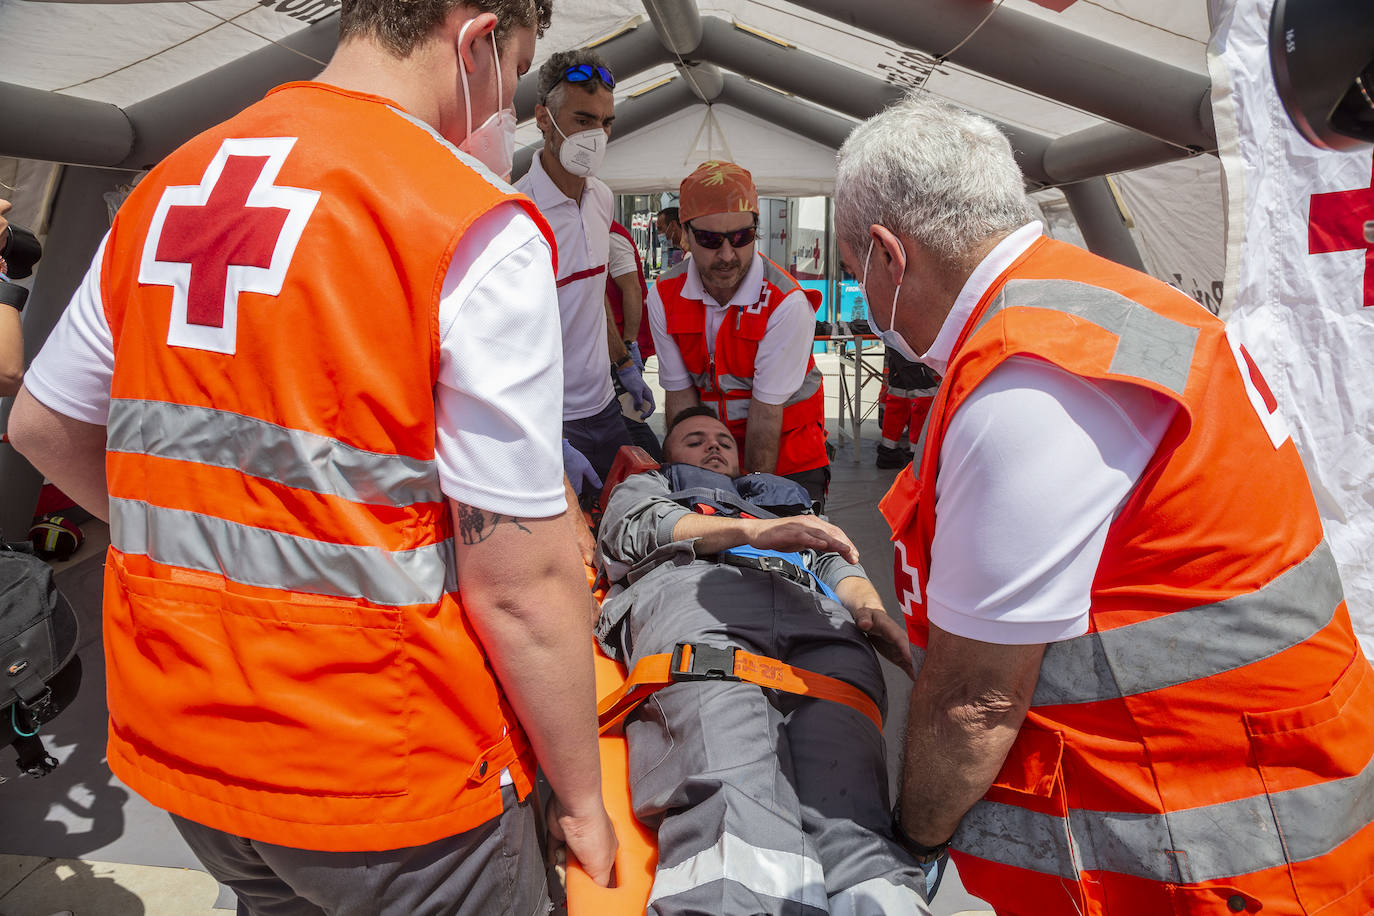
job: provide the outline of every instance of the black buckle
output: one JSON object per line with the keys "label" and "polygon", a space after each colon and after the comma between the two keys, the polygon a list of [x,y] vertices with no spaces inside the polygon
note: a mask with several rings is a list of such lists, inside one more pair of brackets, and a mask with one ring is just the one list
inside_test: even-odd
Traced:
{"label": "black buckle", "polygon": [[[741,680],[734,673],[735,647],[723,648],[679,642],[674,649],[670,664],[670,671],[674,682],[711,680],[732,681]],[[690,668],[683,669],[683,648],[691,648]]]}
{"label": "black buckle", "polygon": [[30,701],[17,701],[17,707],[29,716],[32,721],[31,727],[37,727],[48,722],[56,715],[54,694],[50,686],[44,685],[43,690]]}

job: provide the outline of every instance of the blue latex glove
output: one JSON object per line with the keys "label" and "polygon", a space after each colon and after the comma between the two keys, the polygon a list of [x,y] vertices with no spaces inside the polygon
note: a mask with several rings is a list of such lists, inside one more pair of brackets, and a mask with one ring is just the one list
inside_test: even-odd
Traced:
{"label": "blue latex glove", "polygon": [[562,440],[564,469],[574,491],[580,498],[584,491],[591,492],[602,488],[603,482],[594,469],[588,459],[566,439]]}
{"label": "blue latex glove", "polygon": [[641,420],[647,419],[655,411],[655,404],[651,391],[643,379],[640,369],[633,361],[616,370],[618,377],[628,393],[634,398],[634,409],[639,411]]}
{"label": "blue latex glove", "polygon": [[640,352],[640,348],[637,340],[628,342],[628,351],[636,367],[640,370],[641,376],[644,370],[644,362]]}
{"label": "blue latex glove", "polygon": [[927,885],[927,902],[933,901],[943,878],[948,865],[949,857],[947,852],[934,860],[919,866],[925,874]]}

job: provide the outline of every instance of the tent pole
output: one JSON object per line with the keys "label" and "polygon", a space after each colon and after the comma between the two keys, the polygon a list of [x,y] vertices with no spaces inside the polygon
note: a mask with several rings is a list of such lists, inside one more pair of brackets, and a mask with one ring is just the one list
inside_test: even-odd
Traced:
{"label": "tent pole", "polygon": [[1063,191],[1089,251],[1131,268],[1145,272],[1145,266],[1117,199],[1105,176],[1064,186]]}

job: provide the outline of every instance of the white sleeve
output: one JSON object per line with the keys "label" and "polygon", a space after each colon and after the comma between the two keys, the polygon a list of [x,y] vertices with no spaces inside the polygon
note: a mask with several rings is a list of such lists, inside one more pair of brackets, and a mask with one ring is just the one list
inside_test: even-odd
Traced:
{"label": "white sleeve", "polygon": [[638,252],[630,242],[617,232],[612,232],[610,238],[608,269],[608,275],[612,278],[620,277],[628,274],[638,276]]}
{"label": "white sleeve", "polygon": [[658,373],[659,383],[665,391],[678,391],[694,387],[680,352],[673,337],[667,332],[664,308],[656,284],[650,290],[645,304],[658,362]]}
{"label": "white sleeve", "polygon": [[815,313],[802,290],[795,290],[787,296],[771,314],[755,359],[753,386],[753,397],[766,404],[782,405],[800,388],[807,372],[808,359],[815,341]]}
{"label": "white sleeve", "polygon": [[436,454],[442,490],[450,498],[487,511],[531,518],[555,516],[565,510],[561,441],[563,376],[561,331],[551,249],[531,218],[515,203],[504,203],[478,219],[459,241],[445,279],[439,311],[441,347],[439,378],[435,390]]}
{"label": "white sleeve", "polygon": [[35,356],[24,377],[24,385],[33,396],[47,407],[67,417],[97,425],[107,425],[114,363],[113,343],[101,292],[101,271],[109,233],[101,241],[85,277],[39,353]]}
{"label": "white sleeve", "polygon": [[953,634],[990,643],[1019,645],[1054,642],[1083,634],[1088,628],[1090,595],[1108,528],[1158,447],[1178,408],[1170,399],[1125,383],[1093,383],[1034,358],[1013,357],[993,371],[955,412],[942,443],[936,493],[937,522],[926,598],[930,622]]}

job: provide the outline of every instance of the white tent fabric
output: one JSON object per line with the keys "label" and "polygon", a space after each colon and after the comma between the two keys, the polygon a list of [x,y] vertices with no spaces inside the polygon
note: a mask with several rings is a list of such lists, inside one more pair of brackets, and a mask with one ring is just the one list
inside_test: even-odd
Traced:
{"label": "white tent fabric", "polygon": [[[1374,416],[1374,289],[1368,274],[1366,221],[1374,215],[1370,150],[1346,153],[1321,152],[1309,146],[1287,120],[1268,75],[1267,40],[1270,4],[1261,0],[1225,0],[1212,50],[1218,128],[1229,192],[1229,270],[1225,307],[1230,335],[1243,343],[1263,370],[1311,477],[1333,552],[1341,569],[1350,611],[1367,654],[1374,655]],[[1310,226],[1323,224],[1334,219],[1330,227],[1360,240],[1343,251],[1310,238]],[[1321,195],[1344,194],[1324,201],[1336,205],[1323,213]]]}
{"label": "white tent fabric", "polygon": [[[48,2],[44,0],[0,0],[0,33],[24,39],[8,42],[0,61],[0,81],[127,107],[287,36],[338,9],[336,0],[196,0],[189,2]],[[924,84],[931,91],[996,118],[1054,137],[1102,123],[1100,119],[952,64],[935,66],[932,57],[783,0],[700,0],[700,12],[751,29],[896,85]],[[994,9],[1029,14],[1198,74],[1205,73],[1205,47],[1209,32],[1205,8],[1199,0],[1100,0],[1072,3],[1062,12],[1053,12],[1029,0],[1004,0]],[[596,43],[630,28],[649,28],[642,0],[556,0],[553,26],[537,48],[536,65],[555,51]],[[644,84],[640,81],[622,88],[620,99]]]}
{"label": "white tent fabric", "polygon": [[749,114],[726,106],[701,107],[663,120],[608,147],[603,173],[614,191],[621,194],[653,194],[667,189],[676,190],[682,178],[708,159],[731,159],[753,172],[760,194],[775,197],[829,195],[833,188],[835,156],[830,148],[780,129]]}
{"label": "white tent fabric", "polygon": [[1221,166],[1215,157],[1201,156],[1116,175],[1114,180],[1149,274],[1176,286],[1214,312],[1219,315],[1224,290],[1225,252]]}

